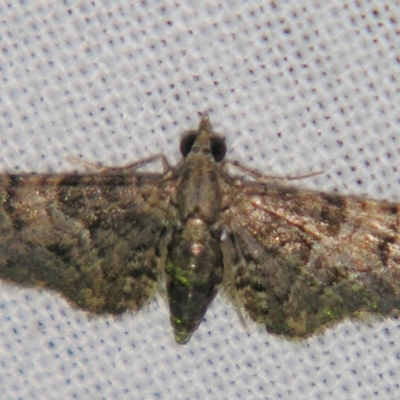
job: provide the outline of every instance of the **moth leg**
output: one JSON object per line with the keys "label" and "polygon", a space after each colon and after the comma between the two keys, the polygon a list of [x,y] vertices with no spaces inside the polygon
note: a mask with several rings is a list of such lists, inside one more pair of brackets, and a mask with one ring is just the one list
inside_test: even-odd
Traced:
{"label": "moth leg", "polygon": [[285,180],[289,181],[294,180],[298,180],[312,177],[323,173],[323,171],[318,171],[303,175],[295,176],[283,176],[281,177],[266,175],[259,172],[251,169],[240,164],[236,161],[232,162],[227,160],[224,165],[226,165],[234,168],[262,183],[267,183],[273,180],[279,181],[281,180]]}
{"label": "moth leg", "polygon": [[151,156],[130,164],[124,166],[112,167],[105,166],[100,163],[92,163],[82,160],[74,158],[68,158],[69,161],[80,164],[86,167],[88,171],[93,170],[100,173],[104,173],[130,175],[135,171],[147,165],[155,162],[159,160],[161,162],[162,170],[162,174],[168,173],[171,169],[171,168],[166,158],[162,153],[157,155]]}
{"label": "moth leg", "polygon": [[139,169],[149,164],[153,163],[157,161],[161,162],[162,169],[163,169],[162,173],[165,174],[172,170],[166,158],[162,153],[157,155],[151,156],[125,166],[117,167],[105,167],[104,170],[106,172],[117,173],[130,174]]}
{"label": "moth leg", "polygon": [[79,159],[80,158],[72,157],[67,157],[67,159],[70,163],[74,164],[78,164],[84,166],[87,172],[88,171],[94,170],[99,171],[101,171],[105,168],[100,164],[102,163],[94,163]]}

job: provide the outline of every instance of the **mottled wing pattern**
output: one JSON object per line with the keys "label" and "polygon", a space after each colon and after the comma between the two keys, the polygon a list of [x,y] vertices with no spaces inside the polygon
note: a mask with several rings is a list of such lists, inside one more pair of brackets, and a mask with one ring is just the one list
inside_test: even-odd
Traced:
{"label": "mottled wing pattern", "polygon": [[390,315],[400,309],[400,261],[399,206],[394,204],[362,200],[354,198],[300,191],[274,185],[243,184],[234,190],[230,187],[225,187],[225,198],[233,190],[235,200],[222,214],[222,223],[227,227],[228,235],[224,245],[224,256],[227,293],[239,309],[244,309],[249,317],[258,322],[266,325],[268,331],[289,338],[303,338],[347,317],[362,317],[364,313],[376,313],[382,315]]}
{"label": "mottled wing pattern", "polygon": [[127,310],[136,310],[148,302],[156,290],[161,265],[165,262],[166,248],[169,232],[167,213],[168,197],[165,193],[165,182],[162,176],[145,176],[109,174],[105,173],[81,176],[75,175],[27,175],[23,176],[9,175],[0,176],[0,279],[26,286],[37,286],[58,291],[68,298],[72,303],[90,312],[119,314]]}

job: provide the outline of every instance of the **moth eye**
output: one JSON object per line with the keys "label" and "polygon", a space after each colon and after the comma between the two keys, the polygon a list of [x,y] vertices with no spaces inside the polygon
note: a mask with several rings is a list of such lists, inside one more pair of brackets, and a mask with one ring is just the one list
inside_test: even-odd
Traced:
{"label": "moth eye", "polygon": [[180,149],[181,153],[184,158],[189,154],[198,135],[197,131],[193,132],[190,132],[182,138],[180,145]]}
{"label": "moth eye", "polygon": [[226,146],[225,142],[222,138],[216,137],[212,137],[211,140],[211,153],[215,161],[218,162],[223,160],[226,154]]}
{"label": "moth eye", "polygon": [[[226,152],[226,148],[225,141],[219,137],[215,136],[210,138],[210,146],[211,154],[215,161],[218,162],[223,160],[225,156]],[[198,134],[197,130],[193,132],[190,132],[182,138],[180,145],[180,151],[184,158],[191,152],[193,146]]]}

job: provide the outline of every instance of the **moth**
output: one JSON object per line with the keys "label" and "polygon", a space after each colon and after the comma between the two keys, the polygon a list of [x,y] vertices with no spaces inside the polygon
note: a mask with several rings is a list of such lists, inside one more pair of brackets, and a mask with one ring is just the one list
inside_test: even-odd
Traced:
{"label": "moth", "polygon": [[[237,309],[251,319],[265,326],[268,332],[290,339],[305,338],[346,318],[361,317],[370,313],[383,316],[396,316],[400,307],[400,271],[399,206],[395,204],[295,189],[248,170],[242,169],[251,179],[230,175],[231,163],[223,161],[226,151],[224,140],[214,133],[208,117],[202,116],[198,129],[188,133],[181,141],[182,164],[171,168],[162,155],[119,168],[103,168],[85,174],[35,175],[0,175],[0,279],[5,282],[58,291],[74,305],[93,314],[118,314],[137,310],[149,303],[159,288],[168,301],[172,328],[177,343],[186,344],[199,325],[220,288]],[[159,158],[165,170],[161,173],[145,173],[141,167]]]}

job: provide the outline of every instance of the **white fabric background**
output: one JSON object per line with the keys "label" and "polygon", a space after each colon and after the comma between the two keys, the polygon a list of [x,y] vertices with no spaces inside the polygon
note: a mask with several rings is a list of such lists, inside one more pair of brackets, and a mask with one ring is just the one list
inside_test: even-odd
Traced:
{"label": "white fabric background", "polygon": [[[173,165],[179,161],[179,140],[182,132],[197,126],[200,112],[209,111],[215,129],[226,137],[228,157],[270,175],[300,175],[323,169],[324,174],[294,183],[305,188],[399,201],[400,103],[400,5],[398,1],[246,1],[49,1],[0,1],[0,160],[2,171],[66,172],[82,167],[70,158],[119,166],[162,151]],[[85,313],[72,309],[64,298],[52,293],[0,285],[0,399],[339,399],[400,398],[400,330],[398,320],[372,321],[357,325],[349,321],[303,343],[291,343],[272,336],[248,322],[248,334],[231,306],[219,297],[213,304],[199,330],[185,347],[174,344],[166,304],[160,299],[136,315],[90,319]]]}

